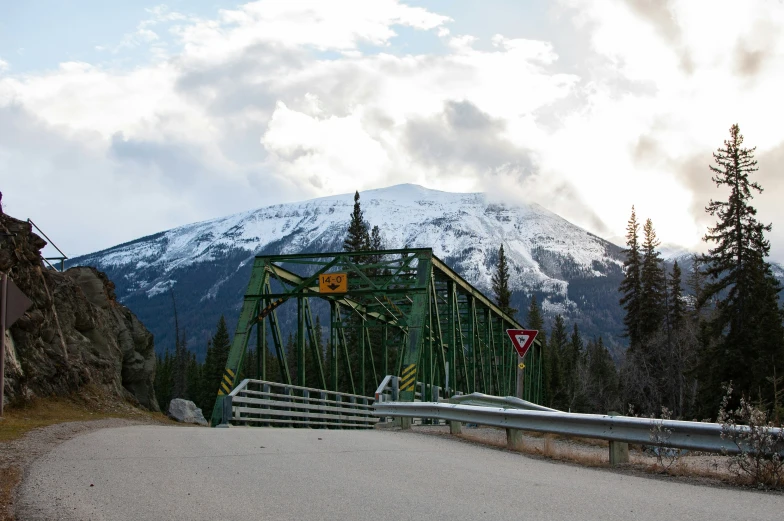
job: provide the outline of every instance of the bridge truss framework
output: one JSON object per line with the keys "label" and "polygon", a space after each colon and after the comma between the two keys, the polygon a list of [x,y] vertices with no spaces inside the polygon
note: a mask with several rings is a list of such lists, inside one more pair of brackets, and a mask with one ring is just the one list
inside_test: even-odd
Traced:
{"label": "bridge truss framework", "polygon": [[[414,381],[424,382],[429,397],[431,385],[445,388],[449,392],[513,395],[516,390],[518,359],[506,334],[505,329],[522,329],[521,325],[434,255],[430,248],[360,252],[297,254],[256,257],[212,416],[213,426],[220,421],[224,397],[237,385],[249,341],[255,330],[258,353],[266,353],[270,346],[277,359],[282,383],[306,386],[306,366],[317,373],[316,380],[323,389],[366,395],[372,392],[387,373],[401,376],[400,400],[415,401]],[[524,358],[522,398],[537,403],[542,399],[542,346],[537,340]],[[296,361],[289,361],[284,346],[279,308],[290,302],[296,303],[296,313],[293,355]],[[326,300],[329,312],[328,346],[319,346],[311,298]],[[349,280],[344,293],[320,292],[319,275],[344,272]],[[258,356],[257,378],[267,379],[266,356]],[[306,353],[309,349],[311,363],[306,364]],[[293,380],[289,366],[297,368]]]}

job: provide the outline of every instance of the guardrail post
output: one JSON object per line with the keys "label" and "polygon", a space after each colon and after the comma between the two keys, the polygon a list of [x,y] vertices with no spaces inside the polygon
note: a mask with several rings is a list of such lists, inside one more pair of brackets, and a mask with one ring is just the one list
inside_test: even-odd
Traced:
{"label": "guardrail post", "polygon": [[[441,387],[433,385],[431,388],[431,400],[436,403],[439,403],[440,397],[440,393]],[[441,420],[436,419],[436,420],[431,419],[430,421],[432,424],[441,425]]]}
{"label": "guardrail post", "polygon": [[[291,396],[291,388],[287,386],[285,386],[283,392],[283,394],[287,396]],[[292,428],[296,428],[296,424],[291,423],[287,425]],[[286,398],[282,400],[285,402],[290,402],[292,398]],[[282,409],[290,412],[292,408],[288,407],[284,407],[286,408]],[[292,420],[292,417],[283,417],[283,419],[287,419]]]}
{"label": "guardrail post", "polygon": [[[352,396],[351,396],[349,401],[350,405],[350,409],[356,409],[356,397]],[[350,413],[350,418],[352,422],[356,422],[356,415],[355,411]],[[352,426],[357,424],[354,423],[350,424],[352,425]]]}
{"label": "guardrail post", "polygon": [[[267,394],[263,395],[263,399],[270,400],[269,393],[271,392],[271,388],[269,384],[263,384],[262,387],[262,392]],[[263,409],[269,410],[269,406],[268,405],[264,405],[260,408]],[[271,424],[267,423],[262,423],[261,425],[265,427],[267,427]],[[261,416],[262,418],[267,417],[270,415],[265,415],[262,411]]]}
{"label": "guardrail post", "polygon": [[362,417],[362,424],[364,427],[368,427],[369,423],[368,398],[363,398],[362,401],[363,408]]}
{"label": "guardrail post", "polygon": [[233,410],[233,406],[232,401],[233,397],[229,395],[224,397],[222,404],[223,406],[221,424],[217,426],[226,428],[231,426],[231,422]]}
{"label": "guardrail post", "polygon": [[[426,390],[426,382],[420,382],[420,402],[428,402],[428,396]],[[429,418],[420,418],[421,424],[423,425],[432,423]]]}
{"label": "guardrail post", "polygon": [[[322,414],[328,412],[323,409],[326,407],[327,393],[323,391],[319,393],[320,402],[317,411]],[[329,425],[323,425],[322,428],[329,429],[333,427]],[[321,421],[329,422],[329,419],[320,420]]]}
{"label": "guardrail post", "polygon": [[522,431],[518,429],[506,428],[507,448],[511,450],[521,451],[523,448]]}
{"label": "guardrail post", "polygon": [[[312,428],[310,424],[310,409],[305,408],[303,411],[304,416],[303,418],[306,423],[303,427]],[[302,393],[303,400],[303,404],[308,405],[310,404],[309,395],[309,390],[303,390]]]}
{"label": "guardrail post", "polygon": [[450,430],[450,434],[457,435],[461,434],[461,431],[462,423],[458,421],[449,421]]}
{"label": "guardrail post", "polygon": [[[610,465],[613,466],[629,463],[629,450],[627,442],[614,441],[610,440],[609,443],[609,457]],[[611,417],[621,415],[617,412],[611,410],[607,415]]]}
{"label": "guardrail post", "polygon": [[395,402],[399,400],[399,377],[395,376],[392,379],[392,401],[396,401]]}
{"label": "guardrail post", "polygon": [[[342,396],[340,395],[336,395],[335,399],[336,403],[336,407],[338,410],[338,423],[342,423],[342,422],[344,418],[342,411],[341,412],[342,406]],[[336,428],[341,429],[343,429],[343,426],[336,426]]]}

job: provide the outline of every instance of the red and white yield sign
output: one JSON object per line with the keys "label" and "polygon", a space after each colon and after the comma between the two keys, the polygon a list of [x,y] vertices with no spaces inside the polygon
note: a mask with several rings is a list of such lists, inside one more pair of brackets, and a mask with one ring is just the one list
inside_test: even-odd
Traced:
{"label": "red and white yield sign", "polygon": [[538,330],[512,329],[507,329],[506,331],[510,338],[516,351],[521,358],[524,357],[538,333]]}

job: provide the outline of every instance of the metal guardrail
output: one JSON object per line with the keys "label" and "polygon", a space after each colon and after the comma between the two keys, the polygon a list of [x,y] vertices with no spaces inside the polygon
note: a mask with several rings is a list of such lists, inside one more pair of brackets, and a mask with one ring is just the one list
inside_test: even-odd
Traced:
{"label": "metal guardrail", "polygon": [[[423,382],[415,381],[415,402],[429,401],[440,402],[449,401],[448,394],[448,390],[436,385],[431,386]],[[376,403],[382,402],[397,401],[399,398],[399,376],[387,375],[380,384],[375,393],[375,397]],[[487,396],[480,393],[473,393],[477,396]],[[462,393],[458,392],[455,396],[464,396]],[[429,400],[423,400],[423,397],[429,397]]]}
{"label": "metal guardrail", "polygon": [[[535,410],[520,410],[508,408],[474,406],[458,404],[402,402],[381,402],[374,405],[375,414],[380,416],[418,418],[431,418],[448,421],[479,424],[504,428],[609,440],[610,441],[649,445],[657,444],[666,447],[712,452],[740,453],[741,449],[731,440],[722,438],[722,424],[670,420],[650,419],[620,416],[597,415]],[[655,442],[650,437],[654,427],[667,434]],[[749,432],[749,427],[737,425],[736,432]],[[774,435],[781,435],[782,429],[774,428],[770,431]],[[779,454],[784,455],[784,447],[779,447]]]}
{"label": "metal guardrail", "polygon": [[43,258],[44,262],[52,269],[56,270],[57,272],[57,268],[52,264],[48,261],[60,261],[60,267],[59,271],[64,271],[64,261],[68,259],[68,258],[53,242],[29,217],[26,221],[29,223],[47,240],[49,244],[55,248],[61,255],[60,257],[47,257]]}
{"label": "metal guardrail", "polygon": [[[438,402],[444,402],[449,401],[447,390],[438,386],[430,386],[424,382],[416,381],[415,385],[414,402],[425,402],[429,401]],[[381,403],[396,402],[399,398],[399,376],[387,375],[380,384],[375,393],[375,403]],[[440,420],[434,420],[430,418],[416,418],[411,422],[414,424],[441,424]],[[388,416],[381,416],[382,423],[392,418]],[[429,394],[430,400],[422,400],[423,396],[427,397]],[[456,397],[462,397],[462,393],[457,392]],[[478,395],[485,396],[480,393],[474,393]]]}
{"label": "metal guardrail", "polygon": [[260,380],[245,379],[224,399],[222,424],[252,424],[266,426],[331,428],[372,428],[379,420],[373,413],[373,397],[341,393]]}
{"label": "metal guardrail", "polygon": [[501,397],[489,395],[481,393],[471,393],[473,394],[455,396],[449,399],[449,403],[464,405],[491,407],[507,408],[548,412],[563,412],[558,410],[542,406],[528,401],[513,397]]}

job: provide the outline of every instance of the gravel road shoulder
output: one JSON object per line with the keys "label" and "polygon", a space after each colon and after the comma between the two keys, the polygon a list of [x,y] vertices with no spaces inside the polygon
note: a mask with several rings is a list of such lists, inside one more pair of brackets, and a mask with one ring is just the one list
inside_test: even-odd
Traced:
{"label": "gravel road shoulder", "polygon": [[27,470],[36,459],[47,453],[63,442],[85,433],[99,429],[148,424],[161,424],[153,420],[132,420],[121,418],[106,418],[104,419],[62,423],[40,428],[29,432],[21,438],[14,440],[0,443],[0,473],[3,477],[0,493],[0,521],[15,521],[22,517],[14,512],[14,506],[18,490],[18,486],[24,478]]}

